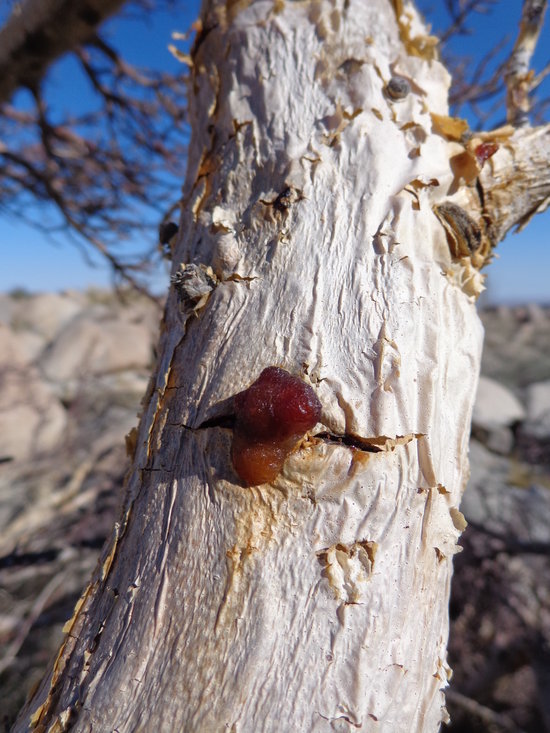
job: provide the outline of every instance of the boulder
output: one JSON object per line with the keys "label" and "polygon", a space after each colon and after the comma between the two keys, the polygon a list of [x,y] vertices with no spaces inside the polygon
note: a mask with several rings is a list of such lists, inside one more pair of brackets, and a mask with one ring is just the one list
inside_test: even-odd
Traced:
{"label": "boulder", "polygon": [[[526,541],[550,542],[550,490],[528,479],[530,472],[529,466],[518,464],[513,471],[510,460],[501,456],[496,456],[475,440],[470,442],[470,453],[471,475],[460,506],[466,520],[501,535]],[[520,479],[521,486],[513,485],[513,473]]]}
{"label": "boulder", "polygon": [[84,304],[81,296],[76,293],[44,293],[17,300],[12,317],[12,326],[16,331],[27,330],[40,335],[48,341],[52,339],[64,326],[83,310]]}
{"label": "boulder", "polygon": [[507,427],[523,420],[526,414],[522,405],[511,391],[495,380],[482,375],[480,378],[474,406],[472,420],[473,424],[486,429],[491,429],[497,427]]}
{"label": "boulder", "polygon": [[550,380],[530,384],[526,391],[526,398],[527,416],[522,428],[524,434],[540,439],[550,439]]}
{"label": "boulder", "polygon": [[11,323],[14,311],[15,311],[16,303],[13,297],[6,293],[0,293],[0,323],[7,325],[10,325]]}
{"label": "boulder", "polygon": [[481,375],[479,382],[472,418],[473,434],[495,452],[505,454],[510,452],[514,443],[514,437],[510,427],[525,418],[525,410],[513,393],[501,384],[490,378]]}
{"label": "boulder", "polygon": [[94,376],[127,370],[147,369],[151,366],[153,347],[151,332],[146,324],[123,322],[112,317],[98,318],[92,313],[88,312],[74,319],[58,335],[45,352],[40,365],[41,371],[48,380],[60,383],[70,380],[84,379],[88,375]]}
{"label": "boulder", "polygon": [[12,333],[16,337],[19,348],[26,362],[31,363],[37,361],[46,345],[46,339],[41,335],[29,330],[25,330]]}
{"label": "boulder", "polygon": [[14,334],[5,325],[0,325],[0,453],[2,458],[10,458],[16,460],[26,460],[49,451],[58,446],[62,439],[67,425],[66,411],[47,385],[43,384],[36,369],[28,364]]}

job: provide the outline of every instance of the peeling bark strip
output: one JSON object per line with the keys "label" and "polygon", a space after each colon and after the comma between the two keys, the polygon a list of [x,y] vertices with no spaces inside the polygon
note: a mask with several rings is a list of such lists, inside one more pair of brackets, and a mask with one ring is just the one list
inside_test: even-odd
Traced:
{"label": "peeling bark strip", "polygon": [[[531,195],[524,190],[548,156],[547,131],[497,131],[464,143],[464,125],[447,117],[448,74],[435,58],[435,46],[409,4],[389,0],[211,2],[206,3],[193,54],[191,112],[193,129],[182,217],[174,248],[173,275],[163,326],[156,374],[146,395],[140,428],[127,439],[134,463],[128,477],[123,515],[69,626],[67,639],[50,674],[22,714],[14,731],[161,731],[254,733],[360,731],[383,733],[430,733],[445,719],[447,609],[452,557],[465,524],[458,507],[467,477],[469,425],[479,368],[482,334],[474,304],[483,282],[479,270],[500,234],[549,198],[547,178]],[[304,377],[322,404],[321,421],[271,482],[244,488],[230,463],[232,433],[227,421],[234,396],[247,388],[270,364]],[[451,252],[437,206],[449,228],[463,237],[466,248]],[[476,226],[488,233],[482,260],[471,241]],[[474,151],[485,141],[500,147],[481,162]],[[505,196],[517,173],[514,216]],[[517,153],[534,141],[524,162]]]}

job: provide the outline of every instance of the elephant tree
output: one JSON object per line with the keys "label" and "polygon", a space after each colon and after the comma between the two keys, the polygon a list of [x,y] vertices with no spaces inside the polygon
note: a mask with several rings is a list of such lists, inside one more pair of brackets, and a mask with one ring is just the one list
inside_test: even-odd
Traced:
{"label": "elephant tree", "polygon": [[172,240],[173,277],[162,326],[157,367],[144,402],[140,426],[127,439],[133,462],[127,478],[124,511],[67,628],[67,637],[46,679],[22,712],[14,730],[71,731],[436,731],[445,718],[447,610],[453,555],[465,523],[458,506],[468,478],[469,424],[479,371],[482,333],[474,302],[484,286],[481,269],[504,234],[546,206],[550,197],[550,128],[525,126],[529,59],[540,23],[528,2],[509,75],[509,126],[472,134],[463,121],[448,116],[449,75],[413,6],[398,0],[285,2],[281,0],[208,1],[204,5],[193,51],[189,102],[192,132],[180,227]]}

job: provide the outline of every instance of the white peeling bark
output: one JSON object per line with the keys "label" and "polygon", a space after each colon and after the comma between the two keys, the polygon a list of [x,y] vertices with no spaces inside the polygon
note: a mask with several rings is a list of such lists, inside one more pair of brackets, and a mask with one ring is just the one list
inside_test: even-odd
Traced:
{"label": "white peeling bark", "polygon": [[535,214],[544,212],[550,204],[550,124],[535,128],[524,128],[517,130],[483,172],[481,179],[484,207],[492,223],[494,243],[498,243],[513,226],[524,228]]}
{"label": "white peeling bark", "polygon": [[[450,251],[445,228],[433,208],[466,193],[450,162],[459,145],[432,131],[432,114],[446,116],[447,72],[429,57],[431,46],[410,9],[398,19],[389,0],[300,3],[262,1],[207,5],[194,55],[191,108],[193,130],[182,224],[174,255],[174,273],[180,273],[167,305],[155,383],[148,396],[138,434],[129,441],[135,454],[128,481],[124,516],[68,628],[67,640],[49,676],[21,716],[15,730],[128,731],[369,731],[403,733],[436,731],[445,715],[447,608],[452,559],[464,523],[458,507],[468,474],[469,423],[479,370],[482,332],[473,300],[482,280],[469,255]],[[244,489],[230,465],[231,431],[220,418],[230,412],[231,398],[270,365],[281,366],[312,384],[323,406],[322,422],[290,458],[274,484]],[[397,73],[409,79],[411,93],[396,101],[384,89]]]}

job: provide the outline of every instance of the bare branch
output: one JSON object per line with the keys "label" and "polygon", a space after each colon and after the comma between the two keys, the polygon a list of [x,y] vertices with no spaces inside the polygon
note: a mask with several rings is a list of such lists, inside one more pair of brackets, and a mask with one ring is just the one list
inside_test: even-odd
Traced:
{"label": "bare branch", "polygon": [[502,731],[508,731],[511,733],[524,733],[515,723],[512,719],[505,715],[498,713],[473,699],[451,689],[446,691],[446,698],[453,704],[461,708],[468,713],[478,719],[487,726],[488,730],[494,729],[494,726],[498,726]]}
{"label": "bare branch", "polygon": [[544,211],[550,204],[550,124],[536,128],[520,128],[483,170],[479,180],[482,193],[484,215],[490,223],[491,237],[496,245],[512,227],[522,229],[536,213]]}
{"label": "bare branch", "polygon": [[530,104],[529,96],[534,78],[533,72],[528,68],[539,37],[543,22],[547,4],[546,0],[524,0],[518,37],[508,63],[505,77],[507,89],[506,103],[507,109],[507,120],[517,127],[528,124]]}
{"label": "bare branch", "polygon": [[125,0],[27,0],[20,12],[12,15],[7,23],[0,31],[0,103],[8,102],[17,87],[25,87],[32,89],[38,88],[51,63],[68,51],[87,41],[101,22],[120,8]]}
{"label": "bare branch", "polygon": [[40,616],[43,610],[46,605],[64,582],[63,575],[59,574],[53,576],[43,589],[34,602],[29,612],[27,617],[22,623],[18,633],[12,643],[7,646],[3,656],[0,660],[0,674],[4,673],[13,663],[20,649],[27,638],[33,626]]}
{"label": "bare branch", "polygon": [[457,2],[457,0],[446,0],[445,4],[448,12],[452,19],[451,23],[446,30],[441,33],[440,38],[441,46],[449,41],[452,36],[459,35],[464,35],[469,32],[466,27],[466,24],[471,17],[473,13],[487,13],[492,5],[494,5],[496,0],[469,0],[466,2]]}
{"label": "bare branch", "polygon": [[[55,119],[48,106],[43,88],[39,86],[31,90],[35,108],[23,109],[4,104],[0,121],[0,206],[4,211],[33,223],[49,233],[73,231],[80,241],[106,257],[115,275],[142,291],[157,251],[151,255],[159,222],[167,210],[174,206],[179,186],[175,181],[186,153],[185,103],[186,83],[184,67],[175,74],[135,68],[120,56],[117,51],[95,32],[90,34],[88,45],[74,49],[74,53],[97,99],[97,108],[77,116]],[[144,246],[128,245],[128,239],[137,233]]]}
{"label": "bare branch", "polygon": [[534,78],[531,83],[530,88],[531,86],[531,91],[535,90],[544,80],[550,73],[550,61]]}
{"label": "bare branch", "polygon": [[[447,28],[439,31],[443,59],[452,73],[453,81],[449,99],[450,105],[459,114],[464,114],[459,108],[468,104],[469,110],[477,120],[475,126],[479,129],[487,128],[488,124],[493,128],[505,123],[506,109],[510,107],[511,91],[513,86],[515,103],[529,104],[528,95],[541,84],[549,72],[545,68],[536,77],[529,70],[529,64],[542,24],[546,0],[526,0],[523,11],[522,27],[513,50],[508,47],[510,37],[506,36],[479,61],[464,57],[460,50],[457,56],[449,50],[449,41],[471,33],[470,23],[475,14],[488,14],[494,9],[498,12],[498,4],[492,0],[445,0],[445,6],[451,20]],[[538,112],[532,116],[532,122],[538,124],[545,122],[540,113],[547,108],[543,102],[531,102]],[[495,115],[502,108],[501,120],[495,122]],[[508,116],[508,121],[514,121]]]}

